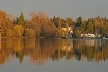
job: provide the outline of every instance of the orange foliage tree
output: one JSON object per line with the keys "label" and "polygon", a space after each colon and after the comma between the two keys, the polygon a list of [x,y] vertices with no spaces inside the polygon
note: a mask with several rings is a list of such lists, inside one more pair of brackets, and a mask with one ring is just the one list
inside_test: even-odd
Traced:
{"label": "orange foliage tree", "polygon": [[1,33],[4,25],[5,25],[6,19],[6,13],[5,12],[0,10],[0,35],[1,37]]}
{"label": "orange foliage tree", "polygon": [[41,12],[35,13],[36,12],[31,12],[30,15],[30,21],[27,22],[25,27],[28,28],[30,28],[34,30],[35,31],[35,35],[38,36],[43,36],[46,37],[44,36],[50,37],[55,35],[54,32],[55,34],[56,28],[53,22],[51,22],[47,15],[45,13]]}

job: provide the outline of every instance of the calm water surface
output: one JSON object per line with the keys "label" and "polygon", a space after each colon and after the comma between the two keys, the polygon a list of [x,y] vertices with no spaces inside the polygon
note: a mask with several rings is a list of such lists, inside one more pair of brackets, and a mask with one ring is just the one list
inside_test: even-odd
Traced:
{"label": "calm water surface", "polygon": [[0,44],[0,72],[108,72],[108,40],[98,39],[44,39],[26,38],[3,38]]}

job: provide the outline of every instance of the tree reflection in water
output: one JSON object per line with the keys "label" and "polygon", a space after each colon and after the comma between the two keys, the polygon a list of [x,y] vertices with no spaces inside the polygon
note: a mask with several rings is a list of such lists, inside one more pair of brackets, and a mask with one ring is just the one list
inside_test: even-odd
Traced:
{"label": "tree reflection in water", "polygon": [[63,59],[61,58],[65,57],[67,61],[68,60],[73,59],[71,58],[75,57],[77,61],[78,59],[79,61],[85,59],[83,58],[87,58],[88,61],[93,61],[93,60],[97,62],[104,60],[104,61],[107,60],[108,56],[108,41],[106,40],[96,39],[98,40],[91,40],[87,39],[89,40],[83,39],[79,40],[65,39],[44,39],[28,38],[5,38],[3,39],[2,40],[0,52],[0,64],[2,65],[6,62],[8,62],[12,60],[14,60],[14,58],[18,58],[19,59],[19,63],[22,63],[24,59],[24,55],[26,57],[30,57],[30,64],[36,64],[40,65],[49,60],[50,59],[54,60],[52,61]]}

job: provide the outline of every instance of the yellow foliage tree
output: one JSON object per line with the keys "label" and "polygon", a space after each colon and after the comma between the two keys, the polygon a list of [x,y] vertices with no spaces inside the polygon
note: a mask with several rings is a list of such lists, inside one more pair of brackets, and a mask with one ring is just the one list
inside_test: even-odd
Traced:
{"label": "yellow foliage tree", "polygon": [[12,29],[14,29],[13,34],[13,36],[19,37],[23,35],[24,30],[25,29],[21,27],[23,26],[17,25]]}

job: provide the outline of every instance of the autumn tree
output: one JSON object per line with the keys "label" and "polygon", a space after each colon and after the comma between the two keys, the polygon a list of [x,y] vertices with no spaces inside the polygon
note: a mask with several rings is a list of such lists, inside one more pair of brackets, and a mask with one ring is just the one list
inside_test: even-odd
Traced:
{"label": "autumn tree", "polygon": [[13,29],[14,17],[13,15],[7,14],[7,18],[3,29],[3,36],[11,37],[13,32],[12,29]]}
{"label": "autumn tree", "polygon": [[54,34],[56,29],[56,28],[54,24],[48,17],[45,13],[41,12],[35,13],[31,12],[33,13],[30,13],[30,17],[31,17],[30,21],[28,21],[26,22],[25,27],[31,29],[35,31],[35,35],[38,36],[46,37],[50,37],[56,34]]}
{"label": "autumn tree", "polygon": [[18,37],[19,37],[23,36],[24,30],[25,29],[21,27],[23,26],[17,25],[13,27],[13,36]]}
{"label": "autumn tree", "polygon": [[25,35],[23,36],[30,37],[35,37],[35,31],[32,29],[26,28],[25,31]]}
{"label": "autumn tree", "polygon": [[56,27],[52,21],[51,22],[47,15],[42,12],[39,12],[38,14],[40,18],[41,24],[41,29],[40,36],[49,37],[54,37],[55,36],[56,28]]}
{"label": "autumn tree", "polygon": [[102,29],[102,34],[106,37],[108,37],[108,22],[106,22],[105,21],[104,26]]}
{"label": "autumn tree", "polygon": [[0,10],[0,36],[1,38],[1,33],[6,22],[6,13],[5,12]]}
{"label": "autumn tree", "polygon": [[31,12],[30,15],[31,19],[30,17],[30,25],[28,25],[32,27],[31,28],[35,31],[35,35],[38,36],[40,36],[41,28],[41,22],[39,16],[38,17],[37,13]]}
{"label": "autumn tree", "polygon": [[61,22],[61,28],[66,28],[66,20],[65,19],[61,19],[60,24]]}
{"label": "autumn tree", "polygon": [[60,17],[57,18],[58,28],[58,36],[61,37],[61,21]]}

